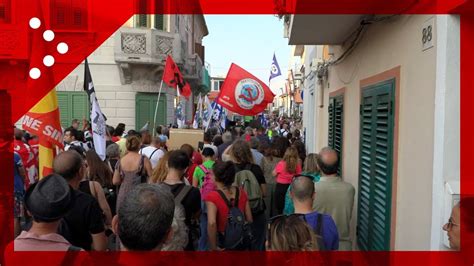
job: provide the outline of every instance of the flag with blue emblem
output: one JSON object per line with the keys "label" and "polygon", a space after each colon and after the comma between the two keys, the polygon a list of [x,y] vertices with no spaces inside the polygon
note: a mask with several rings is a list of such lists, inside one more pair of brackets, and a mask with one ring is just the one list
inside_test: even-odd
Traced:
{"label": "flag with blue emblem", "polygon": [[267,128],[269,127],[269,122],[266,116],[264,115],[266,114],[261,114],[259,118],[260,118],[260,123],[262,127]]}
{"label": "flag with blue emblem", "polygon": [[212,102],[211,106],[211,110],[214,110],[210,121],[209,127],[214,127],[219,128],[222,132],[224,131],[226,126],[227,118],[225,110],[221,105],[216,103],[217,102]]}
{"label": "flag with blue emblem", "polygon": [[281,76],[281,70],[277,61],[275,54],[273,56],[272,66],[271,64],[271,69],[270,73],[269,82],[274,78],[278,76]]}
{"label": "flag with blue emblem", "polygon": [[203,128],[207,128],[209,124],[210,120],[210,118],[209,120],[212,111],[212,107],[208,97],[207,94],[204,99],[204,104],[202,108],[203,108],[202,117],[202,122]]}
{"label": "flag with blue emblem", "polygon": [[177,124],[178,128],[183,128],[185,124],[185,117],[184,110],[182,102],[179,102],[177,105],[175,113],[176,114]]}

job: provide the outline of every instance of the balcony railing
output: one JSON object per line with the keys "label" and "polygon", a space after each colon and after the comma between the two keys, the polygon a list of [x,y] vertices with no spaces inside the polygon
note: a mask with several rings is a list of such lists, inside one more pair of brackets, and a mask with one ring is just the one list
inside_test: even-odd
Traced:
{"label": "balcony railing", "polygon": [[121,28],[115,38],[116,45],[115,54],[115,60],[121,63],[156,64],[160,65],[164,63],[167,55],[171,55],[177,64],[184,64],[183,60],[182,43],[178,34],[174,34],[154,29],[132,28]]}

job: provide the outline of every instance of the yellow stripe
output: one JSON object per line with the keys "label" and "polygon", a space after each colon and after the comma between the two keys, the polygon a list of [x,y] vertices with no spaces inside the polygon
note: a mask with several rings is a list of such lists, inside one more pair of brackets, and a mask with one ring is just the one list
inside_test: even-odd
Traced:
{"label": "yellow stripe", "polygon": [[52,89],[49,93],[40,100],[30,111],[30,112],[37,113],[47,113],[53,111],[58,108],[56,90]]}
{"label": "yellow stripe", "polygon": [[54,157],[53,148],[46,147],[40,144],[39,147],[39,179],[42,179],[43,177],[43,168],[45,167],[52,168],[53,166],[53,161]]}

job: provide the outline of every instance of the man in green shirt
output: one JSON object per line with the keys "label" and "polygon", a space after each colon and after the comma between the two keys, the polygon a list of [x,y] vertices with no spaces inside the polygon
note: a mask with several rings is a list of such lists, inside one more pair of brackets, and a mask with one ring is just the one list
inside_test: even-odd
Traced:
{"label": "man in green shirt", "polygon": [[203,164],[195,168],[195,170],[193,176],[193,186],[196,187],[201,188],[202,184],[204,182],[205,172],[200,168],[204,166],[207,170],[211,171],[216,159],[216,155],[213,149],[209,147],[205,147],[202,152],[203,157]]}

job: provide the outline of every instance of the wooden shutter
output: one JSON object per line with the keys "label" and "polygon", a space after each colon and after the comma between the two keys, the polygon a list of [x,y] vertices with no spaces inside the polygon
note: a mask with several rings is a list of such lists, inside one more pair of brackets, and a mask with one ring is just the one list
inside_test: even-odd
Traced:
{"label": "wooden shutter", "polygon": [[155,22],[154,20],[155,26],[154,24],[155,29],[161,30],[164,31],[164,15],[160,14],[155,14]]}
{"label": "wooden shutter", "polygon": [[60,115],[61,125],[65,128],[69,127],[73,119],[79,119],[81,122],[83,118],[89,119],[90,113],[88,100],[86,92],[73,92],[61,91],[57,92],[58,104],[60,111]]}
{"label": "wooden shutter", "polygon": [[11,0],[0,0],[0,23],[10,23],[11,21]]}
{"label": "wooden shutter", "polygon": [[82,30],[87,30],[87,9],[88,11],[87,2],[84,6],[84,0],[53,0],[50,2],[51,14],[51,24],[53,29]]}
{"label": "wooden shutter", "polygon": [[[152,93],[136,93],[136,123],[135,128],[139,129],[145,125],[147,121],[151,122],[149,123],[150,128],[154,128],[156,127],[153,121],[154,117],[154,114],[156,106],[158,94]],[[159,107],[157,115],[157,122],[156,120],[157,125],[165,125],[167,116],[166,112],[167,108],[166,103],[166,95],[162,94],[160,98],[160,102]]]}
{"label": "wooden shutter", "polygon": [[343,95],[338,95],[340,96],[330,98],[328,109],[329,113],[328,138],[328,146],[331,147],[338,152],[340,158],[339,162],[338,173],[339,176],[342,176],[342,155],[343,149],[342,151],[343,143]]}
{"label": "wooden shutter", "polygon": [[62,127],[66,128],[71,125],[70,124],[72,120],[72,114],[71,116],[72,111],[72,107],[69,104],[69,99],[67,92],[57,92],[57,97],[60,114],[60,118],[61,124]]}
{"label": "wooden shutter", "polygon": [[393,123],[393,100],[394,80],[390,80],[365,88],[363,92],[360,113],[360,150],[359,173],[359,187],[357,233],[357,241],[361,250],[374,250],[378,251],[390,249],[391,203],[392,177]]}

